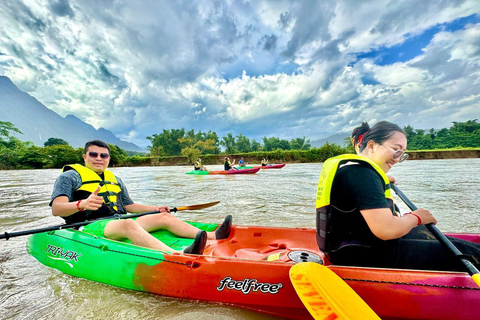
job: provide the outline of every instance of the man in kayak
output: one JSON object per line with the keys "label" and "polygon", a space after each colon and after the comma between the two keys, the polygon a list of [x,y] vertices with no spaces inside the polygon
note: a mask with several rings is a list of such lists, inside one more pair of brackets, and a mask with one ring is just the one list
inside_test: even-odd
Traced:
{"label": "man in kayak", "polygon": [[241,167],[245,167],[245,162],[243,157],[241,157],[241,159],[239,161],[239,166]]}
{"label": "man in kayak", "polygon": [[[438,222],[428,210],[419,209],[402,216],[395,215],[394,204],[389,180],[386,174],[392,166],[406,159],[405,150],[407,146],[406,135],[400,127],[389,122],[381,121],[363,133],[363,138],[359,144],[359,155],[343,155],[328,159],[323,165],[317,192],[317,241],[320,249],[324,251],[333,264],[344,265],[409,269],[457,271],[464,271],[462,265],[446,251],[439,241],[423,237],[422,233],[414,231],[417,226]],[[480,266],[480,244],[450,237],[450,241],[464,254],[470,256],[475,265]]]}
{"label": "man in kayak", "polygon": [[153,236],[149,232],[160,229],[165,229],[180,237],[195,238],[193,244],[183,250],[183,253],[196,254],[202,254],[205,248],[207,239],[223,239],[229,236],[231,225],[231,215],[227,216],[223,224],[214,232],[205,232],[172,216],[167,206],[152,206],[135,203],[130,198],[127,190],[121,179],[117,177],[107,169],[110,159],[110,147],[101,140],[94,140],[86,143],[83,156],[85,166],[79,164],[67,165],[63,168],[63,172],[56,180],[52,194],[50,205],[54,216],[60,216],[68,223],[73,223],[128,213],[138,213],[154,211],[159,211],[160,213],[142,216],[135,219],[106,219],[95,221],[84,227],[82,231],[92,234],[116,240],[127,238],[136,245],[163,251],[176,252]]}

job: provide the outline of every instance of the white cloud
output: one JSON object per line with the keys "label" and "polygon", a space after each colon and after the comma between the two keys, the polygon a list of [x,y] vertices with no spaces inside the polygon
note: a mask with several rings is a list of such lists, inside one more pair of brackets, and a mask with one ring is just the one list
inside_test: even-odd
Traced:
{"label": "white cloud", "polygon": [[212,130],[222,136],[230,132],[259,140],[262,136],[276,136],[289,139],[301,136],[313,139],[354,127],[362,120],[374,121],[385,119],[424,128],[450,126],[452,122],[478,118],[480,70],[479,56],[480,24],[467,25],[464,30],[439,32],[423,49],[423,54],[409,61],[385,65],[366,59],[355,62],[355,53],[401,44],[409,37],[420,34],[431,27],[479,12],[478,1],[379,1],[340,1],[336,2],[298,1],[176,1],[139,2],[117,1],[108,3],[90,0],[49,2],[45,0],[17,1],[5,3],[0,10],[0,73],[9,77],[20,87],[63,116],[71,113],[97,127],[105,127],[123,138],[143,146],[149,144],[145,137],[172,128]]}

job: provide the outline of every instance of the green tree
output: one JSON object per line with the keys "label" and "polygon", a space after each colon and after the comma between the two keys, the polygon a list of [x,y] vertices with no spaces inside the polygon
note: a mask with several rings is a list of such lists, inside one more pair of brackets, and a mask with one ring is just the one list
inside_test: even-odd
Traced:
{"label": "green tree", "polygon": [[293,150],[307,150],[311,148],[310,141],[311,140],[306,140],[305,136],[302,138],[296,138],[291,140],[290,143],[290,149]]}
{"label": "green tree", "polygon": [[32,145],[24,150],[24,151],[19,157],[18,162],[22,167],[31,168],[42,168],[49,163],[49,159],[46,153],[44,148],[35,146]]}
{"label": "green tree", "polygon": [[110,157],[111,157],[110,161],[110,165],[114,166],[118,166],[123,165],[128,157],[128,155],[126,151],[117,146],[112,144],[108,144],[110,148]]}
{"label": "green tree", "polygon": [[186,148],[182,149],[181,154],[182,156],[186,157],[189,163],[193,164],[200,155],[202,153],[197,148],[193,147],[184,147]]}
{"label": "green tree", "polygon": [[272,151],[277,149],[286,150],[290,150],[291,148],[290,143],[286,140],[280,139],[275,137],[271,137],[269,138],[263,137],[264,147],[265,151]]}
{"label": "green tree", "polygon": [[223,137],[221,142],[220,143],[221,145],[225,147],[225,153],[228,154],[232,154],[236,153],[236,143],[235,138],[231,133],[227,133],[229,134],[225,137]]}
{"label": "green tree", "polygon": [[51,146],[43,147],[44,151],[46,162],[45,167],[56,168],[62,168],[65,164],[83,163],[82,152],[83,154],[83,148],[74,148],[68,145],[55,145]]}
{"label": "green tree", "polygon": [[261,144],[254,139],[253,138],[251,145],[251,150],[252,152],[261,151],[262,149],[262,148]]}
{"label": "green tree", "polygon": [[162,147],[164,154],[170,156],[180,155],[181,153],[182,147],[181,143],[179,139],[184,138],[185,134],[185,129],[184,128],[180,129],[173,129],[169,130],[163,129],[163,132],[160,134],[155,134],[146,138],[153,144],[149,148],[151,151],[155,147],[158,151],[158,147]]}
{"label": "green tree", "polygon": [[59,138],[54,138],[52,137],[48,139],[44,144],[45,148],[46,146],[61,145],[68,145],[68,142],[64,140]]}
{"label": "green tree", "polygon": [[250,138],[248,138],[241,134],[238,134],[236,138],[236,148],[237,152],[243,153],[247,153],[252,151],[251,143],[249,139]]}
{"label": "green tree", "polygon": [[11,138],[11,133],[15,132],[17,133],[24,134],[10,122],[0,121],[0,141],[5,141],[2,137],[9,139]]}
{"label": "green tree", "polygon": [[[193,146],[193,148],[195,148],[199,150],[201,154],[214,154],[217,152],[218,146],[216,146],[216,142],[212,139],[207,139],[203,141],[201,140],[197,141]],[[182,151],[183,153],[183,148]]]}

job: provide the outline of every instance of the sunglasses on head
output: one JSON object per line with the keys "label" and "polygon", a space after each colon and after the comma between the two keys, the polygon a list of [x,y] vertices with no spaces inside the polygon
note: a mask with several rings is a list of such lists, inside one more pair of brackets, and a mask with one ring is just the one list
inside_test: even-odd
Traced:
{"label": "sunglasses on head", "polygon": [[106,159],[110,157],[108,153],[100,153],[99,155],[99,153],[91,151],[89,153],[88,151],[88,156],[92,158],[96,158],[100,155],[100,158],[105,159]]}

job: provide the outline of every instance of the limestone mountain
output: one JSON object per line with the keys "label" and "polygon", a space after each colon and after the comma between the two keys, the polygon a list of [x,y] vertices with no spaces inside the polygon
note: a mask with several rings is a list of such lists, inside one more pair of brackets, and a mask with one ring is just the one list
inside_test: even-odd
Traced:
{"label": "limestone mountain", "polygon": [[66,141],[73,147],[83,147],[86,141],[97,139],[116,145],[125,150],[141,152],[145,150],[132,143],[121,140],[110,131],[103,128],[96,129],[89,124],[72,115],[68,115],[64,118],[45,106],[35,98],[20,90],[8,77],[0,76],[0,121],[6,121],[10,122],[24,134],[13,134],[22,141],[30,141],[38,146],[43,146],[45,141],[51,138],[60,138]]}

